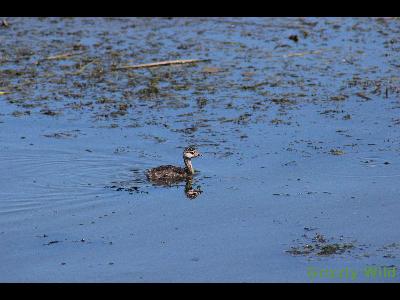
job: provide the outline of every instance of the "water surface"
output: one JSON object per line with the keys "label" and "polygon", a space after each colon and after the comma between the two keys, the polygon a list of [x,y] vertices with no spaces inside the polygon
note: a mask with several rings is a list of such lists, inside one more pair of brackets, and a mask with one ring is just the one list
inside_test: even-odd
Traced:
{"label": "water surface", "polygon": [[[361,273],[366,266],[398,267],[400,254],[399,219],[399,84],[399,19],[366,18],[8,18],[10,26],[0,29],[0,98],[0,281],[8,282],[311,282],[307,272],[312,267],[319,270],[351,268],[358,271],[358,277],[352,279],[324,276],[314,281],[395,281],[399,278],[367,278]],[[205,155],[193,161],[197,174],[192,185],[203,192],[193,200],[185,196],[185,182],[168,188],[151,185],[143,175],[146,169],[163,164],[181,165],[182,149],[192,143]],[[117,70],[121,66],[177,59],[210,59],[196,64],[166,66],[157,68]],[[319,251],[303,252],[310,243],[315,246],[352,244],[347,251],[318,256]],[[319,234],[327,241],[319,244],[314,238]]]}

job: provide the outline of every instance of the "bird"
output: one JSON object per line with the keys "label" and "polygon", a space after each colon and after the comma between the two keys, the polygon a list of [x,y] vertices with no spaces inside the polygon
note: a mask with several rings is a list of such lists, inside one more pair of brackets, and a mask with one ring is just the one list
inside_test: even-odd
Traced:
{"label": "bird", "polygon": [[148,170],[146,175],[147,175],[148,180],[156,184],[168,185],[182,181],[192,178],[195,173],[192,163],[191,159],[202,155],[194,146],[190,146],[183,149],[183,159],[185,166],[184,168],[176,166],[170,165],[163,165]]}

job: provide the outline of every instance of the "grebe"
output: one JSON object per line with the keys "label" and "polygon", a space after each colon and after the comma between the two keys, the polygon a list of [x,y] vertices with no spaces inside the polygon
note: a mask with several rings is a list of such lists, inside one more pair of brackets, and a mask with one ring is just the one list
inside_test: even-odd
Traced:
{"label": "grebe", "polygon": [[185,180],[192,177],[195,171],[192,165],[191,159],[202,155],[192,146],[191,146],[184,149],[183,153],[183,157],[185,168],[169,165],[164,165],[151,169],[147,171],[147,178],[151,181],[158,184],[168,184],[174,183]]}

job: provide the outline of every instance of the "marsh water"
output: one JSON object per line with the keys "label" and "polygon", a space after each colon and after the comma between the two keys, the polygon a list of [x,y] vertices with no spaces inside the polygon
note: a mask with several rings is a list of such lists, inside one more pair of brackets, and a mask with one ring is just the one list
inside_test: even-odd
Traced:
{"label": "marsh water", "polygon": [[[313,282],[397,281],[400,252],[399,215],[400,143],[400,20],[396,18],[0,18],[8,20],[0,26],[0,282]],[[145,177],[146,169],[164,164],[182,165],[182,150],[193,144],[204,155],[192,161],[197,173],[190,185],[202,193],[188,198],[186,182],[166,187],[152,185]],[[182,59],[201,59],[194,63],[134,69],[125,66]],[[364,272],[366,268],[391,269],[372,277]],[[339,277],[339,270],[355,271],[353,277]]]}

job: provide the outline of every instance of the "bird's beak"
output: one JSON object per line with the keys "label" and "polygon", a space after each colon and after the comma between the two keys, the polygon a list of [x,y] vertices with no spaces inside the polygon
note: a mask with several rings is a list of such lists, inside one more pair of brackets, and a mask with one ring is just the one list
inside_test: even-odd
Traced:
{"label": "bird's beak", "polygon": [[199,152],[197,152],[197,156],[204,156]]}

